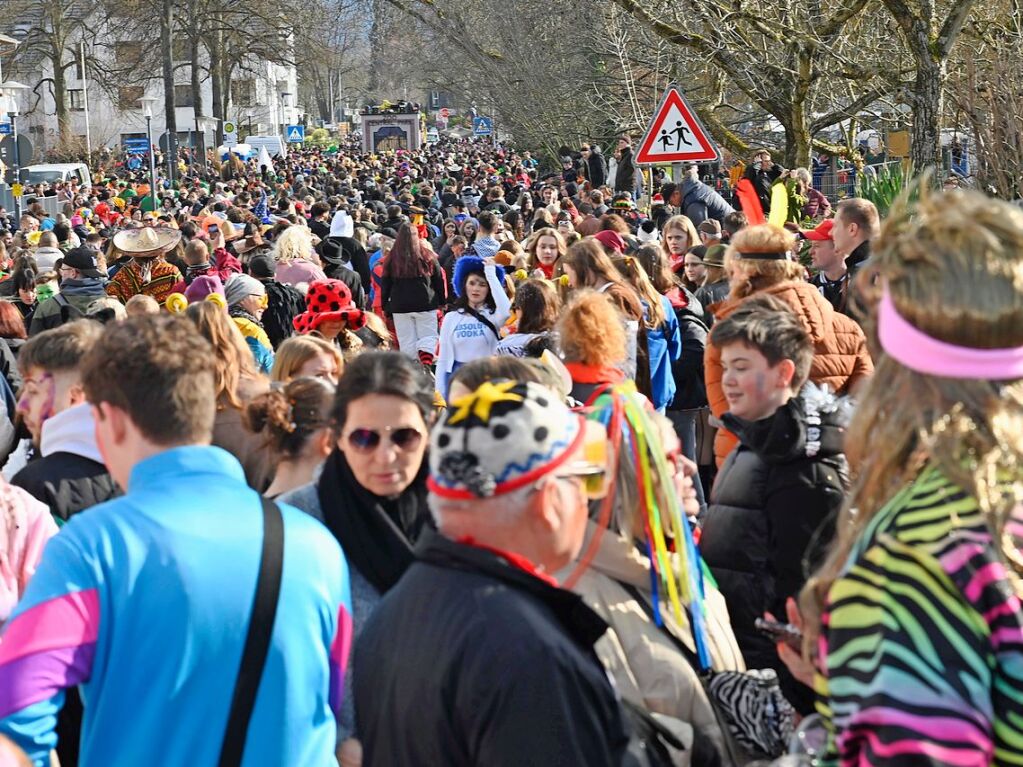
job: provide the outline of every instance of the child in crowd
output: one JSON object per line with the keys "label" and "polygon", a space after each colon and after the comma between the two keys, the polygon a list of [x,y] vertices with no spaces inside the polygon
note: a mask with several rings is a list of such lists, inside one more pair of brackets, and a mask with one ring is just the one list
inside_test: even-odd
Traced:
{"label": "child in crowd", "polygon": [[724,391],[729,408],[721,420],[740,439],[737,448],[729,454],[712,489],[701,538],[701,551],[726,599],[736,637],[749,668],[776,668],[786,697],[804,714],[812,710],[812,692],[794,680],[778,658],[773,640],[757,632],[755,621],[767,612],[785,616],[785,599],[797,595],[832,537],[835,517],[842,504],[848,477],[842,443],[849,412],[848,402],[808,381],[814,346],[797,316],[779,299],[763,294],[751,298],[712,329],[711,340],[721,349]]}

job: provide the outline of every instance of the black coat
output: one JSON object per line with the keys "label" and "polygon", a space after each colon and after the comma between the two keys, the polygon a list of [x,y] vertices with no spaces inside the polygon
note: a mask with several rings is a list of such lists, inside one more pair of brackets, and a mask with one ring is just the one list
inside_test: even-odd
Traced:
{"label": "black coat", "polygon": [[388,315],[428,311],[439,308],[447,299],[447,290],[444,274],[439,263],[435,259],[430,276],[405,278],[391,277],[385,273],[381,279],[381,297],[383,311]]}
{"label": "black coat", "polygon": [[758,170],[751,164],[745,168],[743,176],[750,181],[760,201],[764,215],[768,215],[770,208],[772,189],[773,182],[784,172],[780,165],[775,164],[769,169],[762,168]]}
{"label": "black coat", "polygon": [[696,409],[707,406],[708,402],[706,393],[704,371],[704,356],[708,335],[708,329],[703,319],[704,309],[699,300],[689,291],[680,287],[686,298],[686,306],[681,306],[679,301],[669,295],[679,325],[682,342],[682,353],[679,359],[671,364],[677,392],[667,409],[675,411]]}
{"label": "black coat", "polygon": [[59,451],[43,457],[36,458],[24,466],[11,480],[11,484],[21,487],[40,501],[48,505],[55,518],[66,521],[75,513],[119,496],[121,492],[103,464],[86,457],[74,453]]}
{"label": "black coat", "polygon": [[622,150],[620,158],[617,165],[614,187],[614,192],[619,192],[626,191],[634,194],[637,184],[637,168],[634,159],[633,151],[631,147],[627,147]]}
{"label": "black coat", "polygon": [[589,156],[585,161],[584,168],[587,178],[594,189],[604,185],[607,178],[608,168],[606,160],[602,154],[595,149],[591,149]]}
{"label": "black coat", "polygon": [[416,549],[417,560],[371,614],[356,644],[355,708],[366,767],[421,767],[425,765],[507,767],[568,765],[594,767],[633,764],[627,753],[629,735],[614,691],[592,648],[608,626],[576,594],[553,587],[486,550],[453,542],[432,531],[425,531]]}
{"label": "black coat", "polygon": [[316,248],[325,262],[341,264],[358,274],[364,291],[368,293],[371,287],[371,274],[367,252],[360,242],[353,237],[325,237]]}
{"label": "black coat", "polygon": [[[784,680],[789,679],[772,642],[754,629],[754,621],[767,610],[784,621],[786,598],[796,596],[806,581],[807,567],[814,565],[833,536],[835,516],[842,503],[847,482],[847,465],[841,449],[847,415],[844,402],[808,383],[802,393],[770,417],[756,422],[743,421],[726,413],[721,420],[739,438],[739,445],[728,455],[714,483],[700,541],[701,552],[727,602],[732,627],[749,668],[775,668]],[[811,424],[807,412],[819,412],[820,427]]]}

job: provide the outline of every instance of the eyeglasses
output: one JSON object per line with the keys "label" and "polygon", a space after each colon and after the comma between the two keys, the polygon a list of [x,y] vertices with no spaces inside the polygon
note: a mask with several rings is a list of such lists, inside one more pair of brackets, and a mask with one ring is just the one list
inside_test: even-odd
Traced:
{"label": "eyeglasses", "polygon": [[418,430],[412,427],[404,427],[398,428],[388,427],[381,430],[377,430],[362,428],[352,430],[346,438],[350,447],[359,452],[368,453],[378,449],[382,439],[382,433],[387,435],[391,444],[402,451],[413,451],[420,445],[424,435]]}
{"label": "eyeglasses", "polygon": [[604,497],[607,492],[606,470],[604,466],[584,461],[578,461],[567,464],[565,470],[553,475],[558,478],[579,478],[586,496],[588,500],[596,500]]}

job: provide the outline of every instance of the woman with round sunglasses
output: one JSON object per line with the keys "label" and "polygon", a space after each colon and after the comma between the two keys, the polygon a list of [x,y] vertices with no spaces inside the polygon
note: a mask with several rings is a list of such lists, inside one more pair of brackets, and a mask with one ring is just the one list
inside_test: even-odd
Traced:
{"label": "woman with round sunglasses", "polygon": [[[354,357],[346,366],[337,388],[330,421],[336,438],[317,481],[282,496],[280,500],[300,508],[323,522],[339,541],[349,563],[355,639],[382,596],[396,583],[413,560],[412,547],[429,520],[426,487],[428,468],[425,456],[434,400],[434,386],[417,362],[397,352],[367,352]],[[354,713],[351,683],[356,670],[350,661],[345,679],[346,689],[339,727],[339,742],[354,734]]]}

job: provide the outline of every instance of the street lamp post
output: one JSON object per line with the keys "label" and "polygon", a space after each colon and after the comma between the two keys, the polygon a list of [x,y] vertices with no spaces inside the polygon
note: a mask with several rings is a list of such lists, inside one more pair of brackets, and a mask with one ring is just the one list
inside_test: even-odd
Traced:
{"label": "street lamp post", "polygon": [[[21,112],[15,94],[20,90],[27,90],[29,86],[13,81],[0,82],[0,114],[7,113],[11,127],[11,135],[13,147],[12,156],[14,184],[21,184],[20,173],[20,145],[17,124],[17,118]],[[14,205],[16,219],[20,219],[21,209],[20,199],[18,195],[14,195]],[[8,95],[3,95],[6,90]]]}
{"label": "street lamp post", "polygon": [[149,144],[150,186],[150,197],[152,206],[154,213],[157,209],[157,181],[155,157],[155,151],[153,143],[152,127],[153,109],[154,104],[159,100],[154,97],[144,97],[138,99],[142,105],[143,112],[146,122],[147,137]]}
{"label": "street lamp post", "polygon": [[281,126],[281,135],[283,136],[287,129],[287,117],[288,101],[292,94],[288,92],[283,92],[280,94],[281,102],[281,117],[282,121]]}

